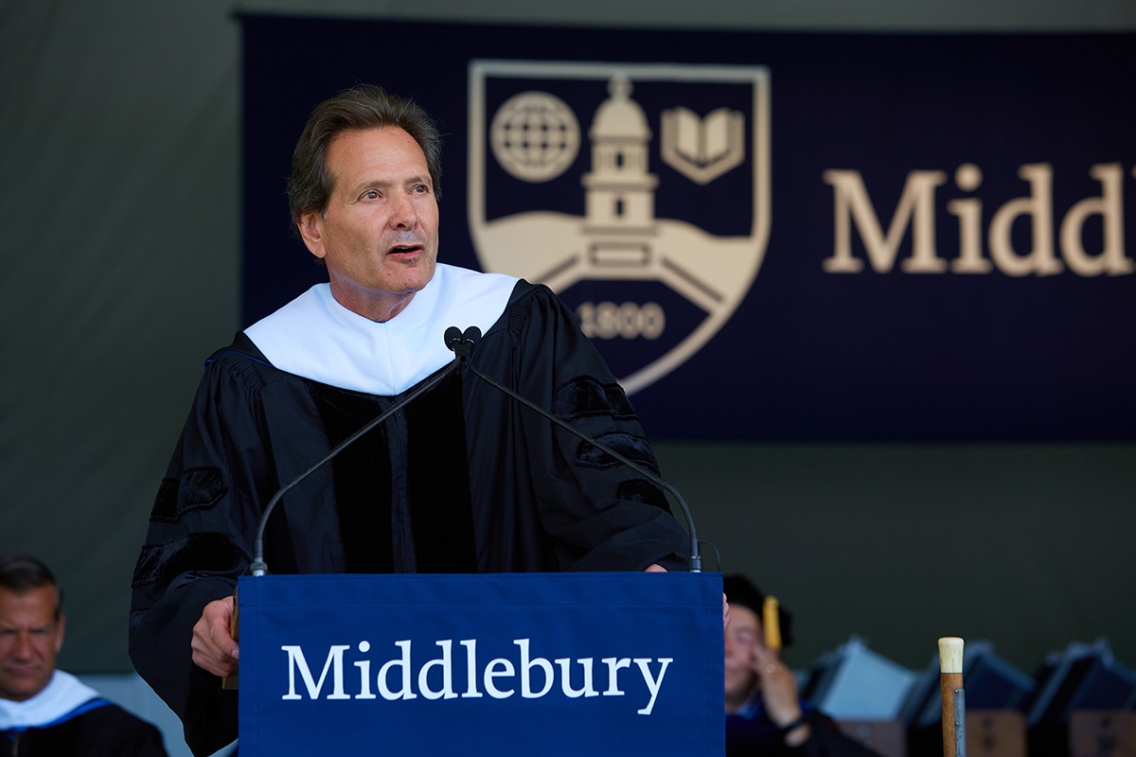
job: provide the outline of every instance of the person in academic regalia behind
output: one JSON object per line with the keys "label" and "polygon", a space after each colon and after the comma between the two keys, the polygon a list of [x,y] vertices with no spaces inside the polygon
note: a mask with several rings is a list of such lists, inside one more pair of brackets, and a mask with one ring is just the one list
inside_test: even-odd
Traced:
{"label": "person in academic regalia behind", "polygon": [[0,754],[15,757],[166,757],[160,730],[104,698],[70,674],[56,668],[56,657],[62,647],[66,619],[62,612],[62,594],[51,571],[40,560],[24,555],[0,555]]}
{"label": "person in academic regalia behind", "polygon": [[[730,620],[725,632],[725,688],[727,757],[776,757],[805,754],[811,757],[879,757],[877,753],[842,733],[831,719],[800,698],[794,672],[780,660],[780,650],[771,649],[766,645],[762,618],[765,595],[744,576],[724,576],[724,589],[729,605]],[[778,611],[782,648],[792,644],[792,615],[779,606]]]}
{"label": "person in academic regalia behind", "polygon": [[[237,673],[238,646],[229,633],[235,583],[250,565],[257,521],[272,495],[374,417],[453,362],[442,336],[450,326],[477,326],[484,335],[469,360],[482,371],[649,469],[657,463],[628,399],[572,315],[549,289],[504,275],[479,273],[438,263],[438,197],[441,140],[433,122],[421,108],[372,86],[359,86],[317,106],[298,142],[288,189],[295,229],[310,252],[325,263],[329,278],[254,325],[210,358],[190,415],[153,506],[147,538],[136,565],[130,623],[130,654],[139,672],[182,719],[190,748],[198,755],[210,754],[236,738],[236,692],[221,690],[220,677]],[[267,522],[266,560],[274,573],[401,572],[469,573],[510,571],[683,569],[687,540],[660,490],[608,456],[515,403],[462,367],[289,492]]]}

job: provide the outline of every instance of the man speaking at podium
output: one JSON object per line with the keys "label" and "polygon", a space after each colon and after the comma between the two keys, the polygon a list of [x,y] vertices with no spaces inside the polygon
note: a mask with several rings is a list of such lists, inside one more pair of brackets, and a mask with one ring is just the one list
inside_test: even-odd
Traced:
{"label": "man speaking at podium", "polygon": [[[330,283],[317,285],[242,333],[211,358],[151,514],[148,536],[135,569],[129,649],[137,669],[181,718],[194,754],[209,754],[236,738],[236,692],[222,690],[219,677],[236,674],[239,649],[229,632],[236,581],[249,567],[258,519],[271,496],[391,404],[454,361],[442,337],[447,328],[477,326],[484,334],[470,360],[485,373],[649,469],[657,464],[627,398],[570,313],[549,289],[503,275],[478,273],[437,263],[441,138],[423,109],[374,87],[359,86],[317,106],[296,147],[288,190],[293,220],[306,247],[326,264]],[[292,489],[269,519],[264,538],[266,561],[275,573],[465,573],[515,571],[676,569],[683,567],[687,543],[660,490],[588,443],[582,443],[463,369],[449,376]]]}

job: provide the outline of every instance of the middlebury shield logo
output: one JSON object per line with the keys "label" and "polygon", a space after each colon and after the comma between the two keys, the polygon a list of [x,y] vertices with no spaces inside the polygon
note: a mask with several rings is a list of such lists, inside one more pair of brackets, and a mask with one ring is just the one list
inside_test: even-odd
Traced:
{"label": "middlebury shield logo", "polygon": [[769,74],[764,67],[476,60],[469,68],[469,224],[482,269],[506,273],[550,286],[577,313],[583,326],[629,394],[652,384],[693,356],[730,318],[750,288],[760,267],[769,235]]}

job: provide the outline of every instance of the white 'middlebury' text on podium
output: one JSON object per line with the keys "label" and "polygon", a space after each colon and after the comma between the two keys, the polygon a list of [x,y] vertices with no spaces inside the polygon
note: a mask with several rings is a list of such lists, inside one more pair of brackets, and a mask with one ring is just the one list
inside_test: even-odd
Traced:
{"label": "white 'middlebury' text on podium", "polygon": [[[288,689],[282,700],[304,700],[304,695],[296,690],[297,671],[310,700],[319,699],[330,671],[330,692],[324,696],[324,700],[412,700],[420,696],[428,700],[489,697],[504,700],[515,695],[519,677],[520,696],[525,699],[538,699],[550,694],[558,676],[564,697],[624,696],[619,675],[621,670],[629,669],[623,681],[635,680],[632,664],[636,666],[647,689],[649,700],[637,713],[650,716],[672,658],[601,658],[597,667],[593,657],[576,658],[575,665],[582,673],[582,687],[572,687],[573,659],[530,657],[530,639],[515,639],[519,660],[496,657],[481,667],[477,663],[477,639],[460,640],[459,644],[464,648],[464,690],[459,694],[454,685],[453,639],[435,641],[442,655],[424,662],[414,675],[411,640],[395,641],[394,645],[401,651],[399,656],[384,662],[373,680],[370,659],[354,660],[353,665],[358,671],[356,693],[348,693],[344,667],[344,655],[352,649],[351,645],[330,645],[318,681],[314,678],[304,652],[300,645],[282,645],[281,649],[287,653]],[[357,644],[358,653],[367,654],[372,649],[368,640]],[[595,687],[596,679],[606,677],[606,687],[601,691]],[[658,663],[657,678],[652,671],[652,663]],[[389,684],[393,672],[396,684],[394,688]],[[372,692],[372,679],[379,694]]]}

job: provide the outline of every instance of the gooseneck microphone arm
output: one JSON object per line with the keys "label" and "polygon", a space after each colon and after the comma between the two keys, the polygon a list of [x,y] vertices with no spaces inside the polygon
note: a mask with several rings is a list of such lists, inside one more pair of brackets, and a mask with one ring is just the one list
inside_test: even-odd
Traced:
{"label": "gooseneck microphone arm", "polygon": [[596,439],[590,436],[511,389],[501,384],[475,367],[469,359],[482,334],[478,327],[472,326],[462,332],[456,327],[449,327],[445,333],[445,343],[455,354],[458,362],[463,362],[475,376],[569,432],[615,459],[649,481],[663,488],[672,495],[682,511],[687,524],[690,541],[690,555],[688,565],[690,572],[702,572],[702,560],[692,514],[684,500],[675,488],[657,475]]}
{"label": "gooseneck microphone arm", "polygon": [[250,571],[253,576],[261,576],[267,573],[268,568],[263,558],[263,537],[267,521],[271,513],[284,494],[299,484],[315,471],[334,458],[346,448],[424,393],[437,386],[445,377],[454,372],[460,364],[460,360],[456,359],[442,370],[380,414],[331,450],[327,455],[279,489],[268,502],[259,520],[255,543],[255,558],[250,567]]}

